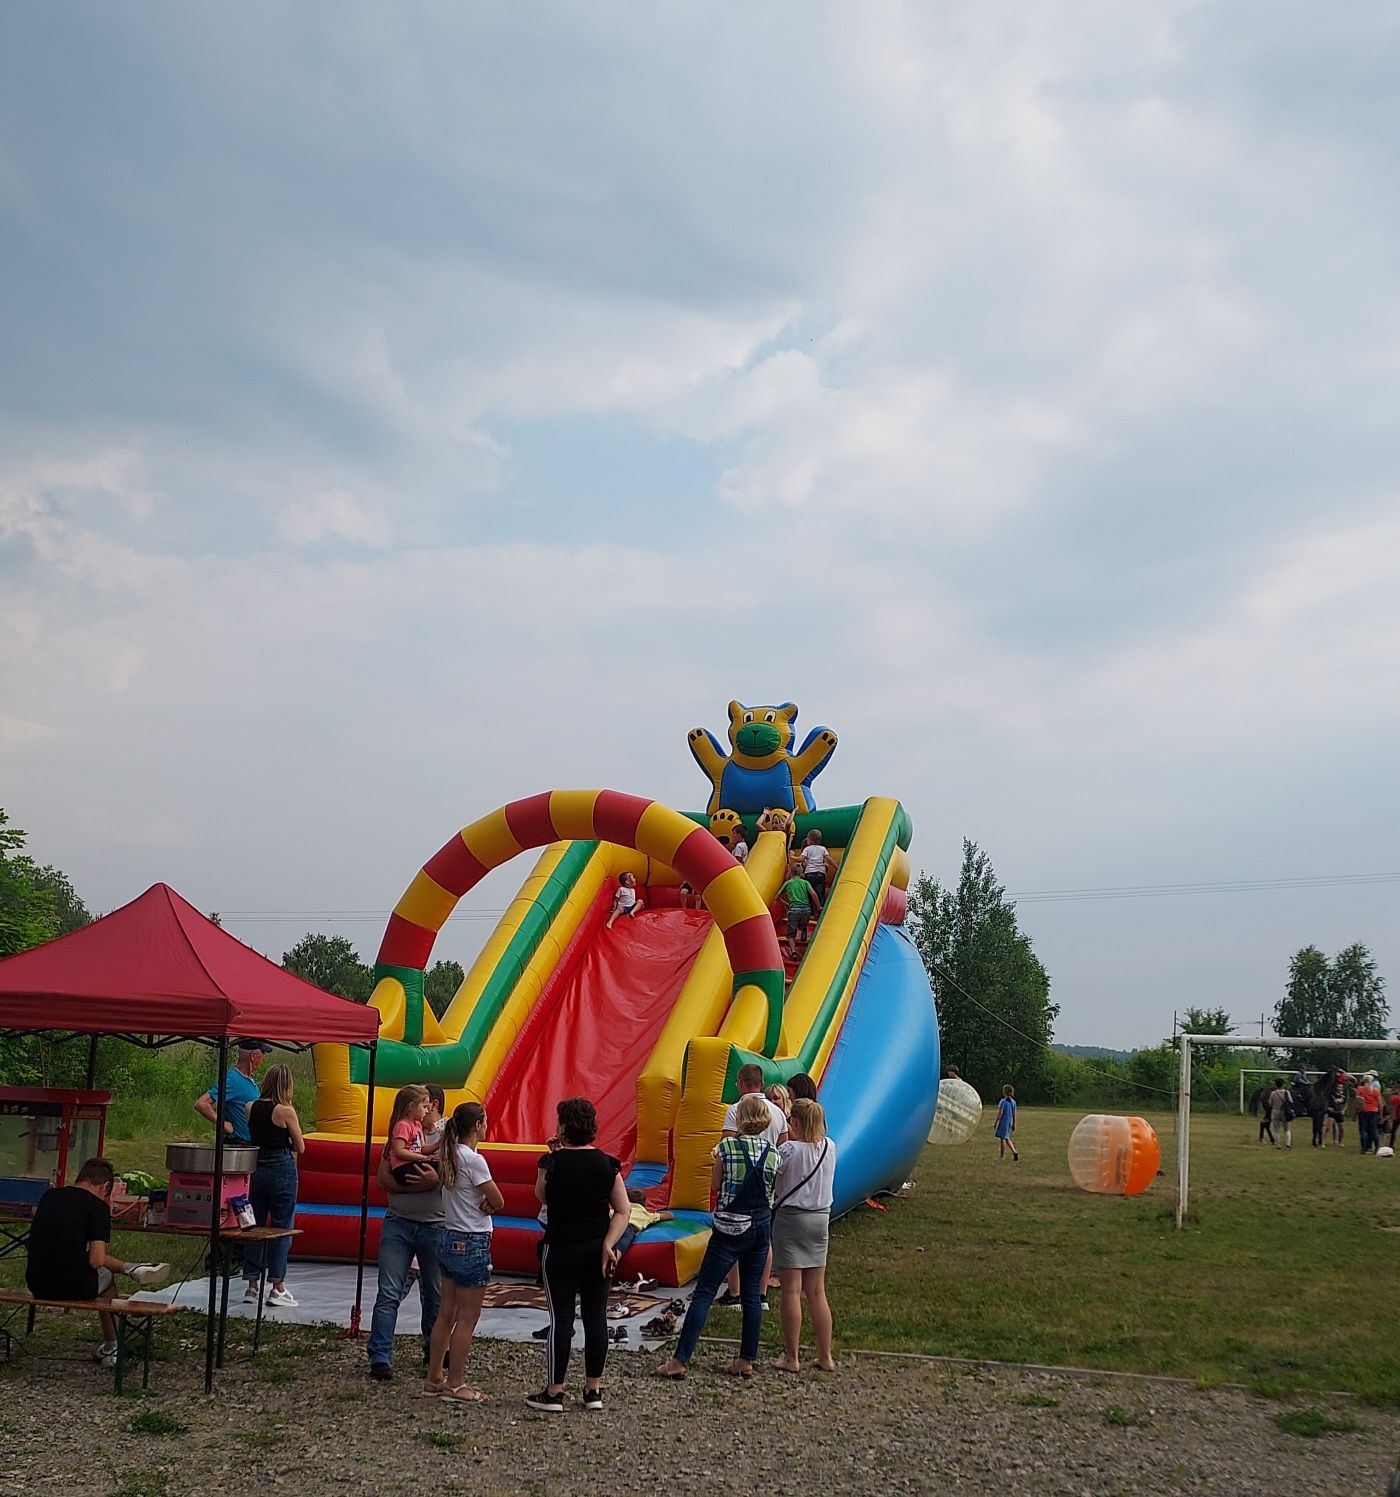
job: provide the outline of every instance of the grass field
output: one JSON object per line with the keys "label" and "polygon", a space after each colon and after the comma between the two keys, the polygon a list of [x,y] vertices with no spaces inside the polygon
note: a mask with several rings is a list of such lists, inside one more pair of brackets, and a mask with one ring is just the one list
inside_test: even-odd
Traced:
{"label": "grass field", "polygon": [[[1175,1119],[1152,1117],[1162,1141],[1164,1174],[1147,1194],[1135,1199],[1089,1196],[1075,1188],[1068,1175],[1065,1146],[1080,1112],[1022,1107],[1018,1116],[1022,1162],[998,1164],[987,1124],[969,1145],[925,1149],[913,1193],[878,1212],[863,1207],[834,1226],[828,1282],[837,1319],[838,1351],[863,1348],[1176,1375],[1212,1383],[1240,1382],[1267,1396],[1340,1389],[1382,1405],[1400,1408],[1400,1355],[1393,1304],[1400,1257],[1400,1162],[1360,1157],[1350,1123],[1346,1149],[1312,1150],[1300,1128],[1287,1154],[1257,1144],[1252,1119],[1204,1114],[1193,1119],[1192,1218],[1184,1233],[1173,1229]],[[108,1150],[120,1167],[163,1168],[163,1139],[113,1140]],[[149,1238],[116,1243],[117,1251],[149,1256]],[[715,1312],[714,1333],[728,1335],[738,1313]],[[0,1282],[18,1282],[23,1264],[0,1264]],[[764,1340],[777,1346],[777,1316],[768,1316]],[[186,1136],[208,1136],[191,1113]]]}
{"label": "grass field", "polygon": [[1175,1119],[1151,1117],[1163,1144],[1163,1176],[1136,1200],[1087,1195],[1069,1180],[1065,1148],[1080,1112],[1022,1108],[1017,1116],[1022,1162],[998,1164],[987,1123],[969,1145],[925,1149],[913,1194],[880,1214],[864,1208],[835,1225],[828,1278],[841,1345],[1178,1375],[1209,1383],[1244,1382],[1265,1395],[1340,1388],[1381,1404],[1400,1407],[1400,1356],[1394,1302],[1400,1255],[1400,1161],[1362,1158],[1350,1123],[1346,1149],[1313,1150],[1301,1128],[1287,1153],[1257,1143],[1254,1120],[1216,1114],[1192,1119],[1192,1215],[1184,1232],[1174,1229]]}

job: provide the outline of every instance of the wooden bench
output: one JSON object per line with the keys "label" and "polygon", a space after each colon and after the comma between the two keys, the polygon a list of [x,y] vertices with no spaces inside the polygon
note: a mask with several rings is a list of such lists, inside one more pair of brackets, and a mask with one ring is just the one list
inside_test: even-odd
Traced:
{"label": "wooden bench", "polygon": [[[186,1307],[158,1302],[116,1298],[109,1300],[73,1300],[38,1298],[23,1290],[0,1290],[0,1305],[14,1305],[10,1318],[21,1308],[28,1308],[25,1336],[33,1333],[36,1311],[41,1308],[111,1314],[117,1321],[117,1346],[115,1368],[115,1390],[122,1392],[126,1362],[129,1353],[142,1356],[142,1389],[149,1387],[150,1357],[155,1321],[183,1312]],[[0,1336],[4,1337],[5,1360],[9,1360],[10,1340],[9,1331],[0,1326]]]}

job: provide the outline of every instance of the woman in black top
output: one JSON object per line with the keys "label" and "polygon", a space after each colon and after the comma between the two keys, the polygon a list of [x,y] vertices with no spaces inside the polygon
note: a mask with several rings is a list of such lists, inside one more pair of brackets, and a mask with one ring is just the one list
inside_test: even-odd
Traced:
{"label": "woman in black top", "polygon": [[629,1220],[629,1206],[619,1160],[594,1147],[597,1130],[596,1113],[592,1102],[580,1097],[559,1102],[557,1147],[540,1161],[534,1193],[547,1210],[541,1265],[550,1314],[550,1334],[546,1342],[547,1380],[545,1388],[525,1400],[532,1409],[562,1413],[564,1380],[573,1336],[575,1295],[579,1298],[585,1338],[585,1387],[582,1406],[587,1410],[602,1409],[601,1378],[606,1358],[608,1278],[617,1258],[614,1248]]}
{"label": "woman in black top", "polygon": [[[295,1216],[298,1181],[297,1159],[305,1146],[297,1111],[293,1104],[293,1076],[288,1066],[279,1064],[270,1067],[263,1077],[259,1099],[247,1105],[250,1140],[258,1149],[258,1163],[250,1183],[250,1197],[258,1226],[292,1227]],[[266,1305],[294,1308],[297,1302],[284,1286],[291,1240],[288,1236],[265,1244],[250,1244],[244,1256],[245,1302],[255,1303],[266,1251],[267,1275],[273,1286],[267,1294]]]}

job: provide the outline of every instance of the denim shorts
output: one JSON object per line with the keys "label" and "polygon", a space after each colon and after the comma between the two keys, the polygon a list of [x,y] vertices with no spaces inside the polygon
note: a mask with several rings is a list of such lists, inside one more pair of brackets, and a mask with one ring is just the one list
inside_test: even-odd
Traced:
{"label": "denim shorts", "polygon": [[448,1230],[444,1234],[438,1258],[443,1272],[458,1287],[464,1289],[484,1288],[489,1283],[491,1274],[491,1233],[466,1233]]}

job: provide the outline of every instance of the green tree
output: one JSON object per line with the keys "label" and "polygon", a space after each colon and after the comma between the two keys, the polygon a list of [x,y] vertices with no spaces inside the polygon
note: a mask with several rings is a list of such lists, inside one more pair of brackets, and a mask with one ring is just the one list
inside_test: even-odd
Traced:
{"label": "green tree", "polygon": [[937,1003],[943,1064],[956,1064],[967,1079],[986,1095],[1011,1079],[1023,1096],[1033,1098],[1044,1090],[1047,1073],[1046,1055],[1058,1006],[1049,1001],[1050,982],[1027,937],[1018,929],[1013,905],[1007,900],[986,853],[966,839],[957,889],[949,891],[927,875],[921,875],[910,895],[910,930],[931,977]]}
{"label": "green tree", "polygon": [[[37,865],[25,851],[26,832],[11,825],[4,810],[0,808],[0,957],[16,954],[87,925],[90,916],[67,877],[55,868]],[[20,1085],[46,1082],[52,1045],[40,1036],[0,1038],[0,1082]]]}
{"label": "green tree", "polygon": [[1350,1037],[1382,1039],[1388,1032],[1389,1007],[1385,997],[1385,984],[1367,947],[1356,942],[1339,953],[1332,963],[1329,986],[1342,1026],[1341,1033]]}
{"label": "green tree", "polygon": [[286,969],[323,990],[360,1003],[368,1001],[374,985],[371,969],[363,962],[350,942],[344,937],[309,933],[289,951],[283,953],[282,964]]}
{"label": "green tree", "polygon": [[[1389,1010],[1385,995],[1385,985],[1365,944],[1353,943],[1330,961],[1318,947],[1310,945],[1297,952],[1290,962],[1287,990],[1276,1007],[1275,1022],[1280,1035],[1383,1038],[1387,1032]],[[1337,1052],[1300,1047],[1292,1052],[1292,1064],[1322,1070],[1338,1061]]]}
{"label": "green tree", "polygon": [[441,1018],[465,979],[464,969],[457,961],[438,960],[425,974],[424,994],[430,1008],[435,1017]]}

